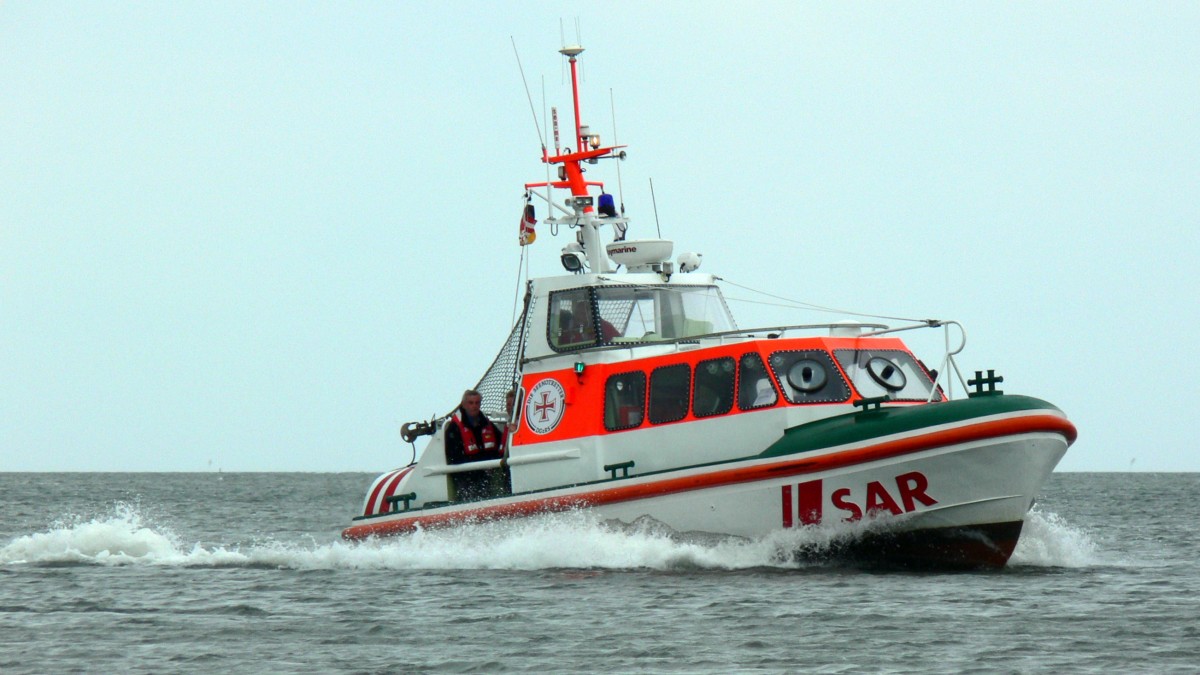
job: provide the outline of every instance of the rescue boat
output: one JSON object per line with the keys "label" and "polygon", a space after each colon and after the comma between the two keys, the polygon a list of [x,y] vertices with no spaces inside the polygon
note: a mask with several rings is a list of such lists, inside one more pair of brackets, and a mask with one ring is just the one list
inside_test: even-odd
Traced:
{"label": "rescue boat", "polygon": [[[738,328],[714,276],[699,271],[701,256],[686,252],[673,261],[673,241],[626,238],[629,220],[600,182],[586,179],[583,172],[605,160],[624,160],[623,145],[606,146],[580,121],[578,63],[582,46],[561,49],[569,64],[574,106],[573,138],[559,148],[556,113],[554,149],[544,143],[541,161],[557,172],[546,181],[527,183],[521,244],[533,238],[533,197],[555,209],[545,223],[576,236],[560,253],[565,275],[527,280],[523,309],[493,363],[477,384],[486,414],[503,428],[503,459],[454,464],[446,460],[445,435],[450,415],[404,425],[401,435],[410,442],[429,437],[412,463],[380,475],[368,489],[362,511],[343,532],[344,539],[357,540],[582,509],[614,524],[653,521],[676,532],[760,538],[795,528],[822,528],[837,534],[817,551],[799,550],[787,554],[841,557],[898,566],[1003,567],[1011,556],[1038,491],[1076,437],[1076,429],[1059,408],[1038,398],[1002,393],[994,370],[965,377],[955,359],[965,344],[965,331],[956,321],[917,321],[898,326],[859,321]],[[917,358],[902,339],[912,330],[944,331],[946,348],[934,370]],[[492,492],[469,500],[456,492],[454,474],[480,471],[495,475]],[[515,390],[515,410],[505,410],[505,395]]]}

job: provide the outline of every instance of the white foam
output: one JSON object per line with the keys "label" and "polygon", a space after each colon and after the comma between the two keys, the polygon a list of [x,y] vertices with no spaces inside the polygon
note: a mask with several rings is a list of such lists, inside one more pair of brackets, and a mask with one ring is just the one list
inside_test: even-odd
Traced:
{"label": "white foam", "polygon": [[1085,531],[1070,525],[1057,514],[1042,512],[1036,508],[1026,516],[1021,537],[1010,561],[1010,565],[1024,565],[1044,567],[1085,567],[1105,564],[1099,554],[1097,545]]}
{"label": "white foam", "polygon": [[[568,569],[704,569],[725,570],[764,567],[791,568],[801,566],[790,553],[800,549],[819,550],[869,524],[797,529],[777,532],[760,540],[681,535],[651,521],[619,526],[600,522],[591,513],[575,512],[508,522],[477,524],[450,530],[419,531],[407,536],[358,543],[309,541],[305,543],[267,542],[238,547],[183,545],[171,529],[150,524],[135,506],[117,505],[111,514],[86,521],[59,523],[46,532],[18,537],[0,549],[0,564],[43,564],[64,562],[86,564],[239,567],[274,567],[290,569],[503,569],[507,570]],[[1062,522],[1056,515],[1032,513],[1012,562],[1023,565],[1072,567],[1095,564],[1095,546],[1086,535]]]}
{"label": "white foam", "polygon": [[157,531],[145,525],[143,517],[133,505],[118,504],[111,515],[86,522],[73,521],[55,523],[48,532],[18,537],[0,550],[0,564],[67,562],[91,562],[116,565],[174,557],[178,549],[174,536],[169,530]]}

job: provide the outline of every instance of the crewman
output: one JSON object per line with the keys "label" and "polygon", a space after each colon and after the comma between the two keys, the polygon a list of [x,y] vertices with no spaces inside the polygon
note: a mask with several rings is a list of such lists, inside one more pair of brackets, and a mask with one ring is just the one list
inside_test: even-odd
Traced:
{"label": "crewman", "polygon": [[[459,408],[451,416],[445,427],[445,451],[447,463],[453,465],[489,460],[503,459],[502,431],[481,412],[482,396],[478,391],[468,389],[463,394]],[[457,501],[473,501],[493,496],[492,480],[487,470],[450,474]]]}

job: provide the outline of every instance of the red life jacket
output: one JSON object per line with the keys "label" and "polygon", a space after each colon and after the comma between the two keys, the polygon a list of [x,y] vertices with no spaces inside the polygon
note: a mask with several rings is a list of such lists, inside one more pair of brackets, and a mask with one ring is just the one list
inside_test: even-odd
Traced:
{"label": "red life jacket", "polygon": [[455,412],[451,417],[452,421],[457,425],[462,439],[464,454],[469,457],[484,452],[497,452],[499,447],[494,425],[489,421],[482,426],[482,449],[477,442],[475,435],[460,417],[459,412]]}

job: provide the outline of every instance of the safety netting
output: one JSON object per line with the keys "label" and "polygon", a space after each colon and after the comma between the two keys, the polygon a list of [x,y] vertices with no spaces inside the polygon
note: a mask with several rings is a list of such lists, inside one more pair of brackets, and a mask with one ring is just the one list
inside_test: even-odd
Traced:
{"label": "safety netting", "polygon": [[533,310],[533,302],[528,301],[504,344],[490,366],[474,388],[482,395],[482,411],[491,418],[507,415],[505,408],[505,398],[508,391],[515,390],[519,382],[520,370],[520,361],[523,355],[523,346],[526,340],[528,327],[528,318]]}

